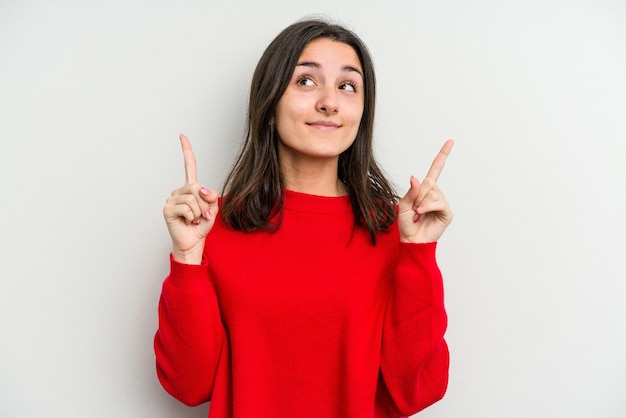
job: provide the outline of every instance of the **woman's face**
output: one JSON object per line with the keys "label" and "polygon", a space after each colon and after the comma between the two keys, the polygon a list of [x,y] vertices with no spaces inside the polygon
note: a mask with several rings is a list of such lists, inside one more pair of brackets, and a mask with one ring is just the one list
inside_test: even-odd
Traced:
{"label": "woman's face", "polygon": [[323,38],[312,41],[305,47],[301,54],[289,84],[277,105],[275,116],[275,122],[279,137],[279,154],[281,161],[290,160],[295,163],[304,159],[335,159],[353,143],[357,134],[364,108],[364,84],[362,66],[353,48],[347,44]]}

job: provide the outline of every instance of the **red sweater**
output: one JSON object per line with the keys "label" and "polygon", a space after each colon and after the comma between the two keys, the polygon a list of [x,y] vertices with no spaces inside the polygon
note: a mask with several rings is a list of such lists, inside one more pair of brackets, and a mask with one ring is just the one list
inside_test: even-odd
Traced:
{"label": "red sweater", "polygon": [[376,247],[372,245],[367,231],[359,227],[354,233],[351,207],[348,197],[322,197],[286,191],[282,223],[278,231],[239,232],[226,227],[219,216],[207,238],[202,265],[182,265],[171,258],[171,271],[163,286],[159,309],[159,327],[155,339],[157,374],[162,385],[173,396],[188,405],[196,405],[211,400],[209,418],[252,417],[377,417],[395,417],[411,415],[439,400],[447,388],[449,357],[444,335],[448,319],[444,310],[442,278],[435,259],[436,244],[401,244],[396,223],[389,232],[378,234]]}

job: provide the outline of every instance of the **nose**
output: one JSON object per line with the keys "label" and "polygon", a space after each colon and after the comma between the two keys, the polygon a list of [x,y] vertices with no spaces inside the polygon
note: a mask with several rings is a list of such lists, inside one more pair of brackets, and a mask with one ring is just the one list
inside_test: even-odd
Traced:
{"label": "nose", "polygon": [[331,88],[330,86],[321,90],[320,96],[316,105],[317,112],[328,114],[333,114],[337,113],[339,105],[337,92],[333,85]]}

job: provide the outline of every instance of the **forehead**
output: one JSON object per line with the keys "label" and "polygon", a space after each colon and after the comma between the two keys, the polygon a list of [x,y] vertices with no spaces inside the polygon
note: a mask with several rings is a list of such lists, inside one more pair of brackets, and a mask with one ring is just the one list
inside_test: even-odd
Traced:
{"label": "forehead", "polygon": [[303,50],[299,58],[299,62],[306,61],[310,61],[328,65],[336,65],[340,67],[349,66],[355,67],[362,72],[361,63],[354,49],[349,45],[345,43],[325,38],[319,38],[308,43]]}

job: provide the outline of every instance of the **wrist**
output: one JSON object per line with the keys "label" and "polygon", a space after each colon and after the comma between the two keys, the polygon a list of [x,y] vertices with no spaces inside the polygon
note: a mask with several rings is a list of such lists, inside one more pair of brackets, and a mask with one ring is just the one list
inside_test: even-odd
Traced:
{"label": "wrist", "polygon": [[184,250],[173,248],[172,251],[172,256],[174,260],[178,262],[183,264],[196,265],[200,265],[202,261],[203,253],[203,248],[197,249]]}
{"label": "wrist", "polygon": [[435,243],[439,240],[435,239],[430,238],[432,237],[416,236],[406,236],[400,235],[400,242],[402,243],[419,244],[426,244]]}

